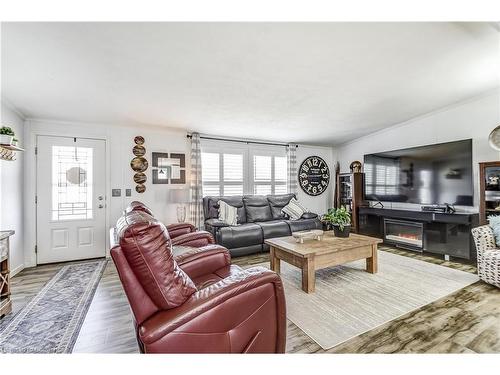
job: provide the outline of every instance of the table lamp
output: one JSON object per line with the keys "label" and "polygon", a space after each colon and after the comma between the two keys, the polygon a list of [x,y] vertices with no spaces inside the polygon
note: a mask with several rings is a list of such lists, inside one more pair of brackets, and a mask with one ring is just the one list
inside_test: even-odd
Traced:
{"label": "table lamp", "polygon": [[169,203],[177,203],[177,219],[179,223],[183,223],[186,219],[186,209],[185,204],[189,202],[189,190],[185,189],[171,189],[169,192]]}

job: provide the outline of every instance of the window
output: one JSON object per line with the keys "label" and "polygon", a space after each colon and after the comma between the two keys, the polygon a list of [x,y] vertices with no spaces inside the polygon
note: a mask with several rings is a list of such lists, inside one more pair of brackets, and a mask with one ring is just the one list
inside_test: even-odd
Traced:
{"label": "window", "polygon": [[396,160],[385,158],[380,158],[380,159],[375,166],[371,163],[366,163],[364,167],[366,186],[366,194],[382,195],[393,195],[397,194],[397,187],[399,179],[399,168]]}
{"label": "window", "polygon": [[277,194],[285,194],[287,191],[287,160],[286,156],[281,156],[253,155],[253,187],[254,185],[253,193],[258,195]]}
{"label": "window", "polygon": [[82,219],[92,219],[93,215],[92,200],[92,182],[93,174],[92,170],[93,162],[93,149],[85,147],[52,146],[52,220],[56,221]]}
{"label": "window", "polygon": [[252,145],[235,145],[235,143],[207,141],[202,143],[202,168],[203,196],[223,196],[251,194],[263,195],[274,194],[287,194],[287,167],[286,148],[278,146],[270,146],[256,147]]}
{"label": "window", "polygon": [[242,195],[244,190],[244,185],[243,154],[229,153],[202,152],[202,170],[203,192],[204,196],[213,195],[211,196],[228,195]]}

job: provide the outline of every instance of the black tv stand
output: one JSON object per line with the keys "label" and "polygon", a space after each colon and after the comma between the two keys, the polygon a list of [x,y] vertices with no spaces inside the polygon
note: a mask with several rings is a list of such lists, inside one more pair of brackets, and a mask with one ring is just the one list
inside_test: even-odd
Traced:
{"label": "black tv stand", "polygon": [[425,205],[421,206],[421,210],[424,211],[431,212],[446,213],[451,214],[456,212],[455,208],[451,205],[447,203],[446,203],[442,205],[435,204],[431,205]]}
{"label": "black tv stand", "polygon": [[431,253],[471,260],[477,257],[470,230],[479,224],[479,213],[465,213],[461,212],[447,213],[420,210],[359,207],[359,233],[382,238],[385,243],[411,250]]}

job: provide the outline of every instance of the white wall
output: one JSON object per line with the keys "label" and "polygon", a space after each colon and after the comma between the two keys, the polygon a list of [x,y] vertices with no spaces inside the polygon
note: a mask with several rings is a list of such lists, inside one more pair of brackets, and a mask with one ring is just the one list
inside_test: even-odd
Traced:
{"label": "white wall", "polygon": [[[175,188],[188,188],[188,182],[184,185],[169,185],[152,184],[152,152],[177,152],[186,154],[186,179],[189,179],[189,161],[190,143],[184,131],[152,126],[136,127],[93,124],[55,122],[43,120],[28,120],[25,127],[26,135],[27,159],[25,177],[27,182],[25,188],[27,204],[25,212],[27,220],[25,221],[27,233],[26,240],[26,264],[33,266],[36,262],[34,247],[36,242],[35,231],[35,213],[36,208],[29,198],[35,196],[36,159],[34,153],[34,149],[37,135],[51,135],[105,139],[107,143],[106,150],[107,156],[103,163],[107,163],[108,176],[106,185],[107,189],[107,227],[113,226],[127,204],[133,200],[140,200],[152,208],[157,218],[166,223],[176,222],[176,204],[168,204],[168,190]],[[133,157],[132,150],[134,143],[133,138],[138,135],[145,137],[146,157],[149,163],[149,167],[146,173],[148,177],[145,193],[140,194],[135,191],[136,184],[133,180],[134,171],[130,168],[130,162]],[[120,197],[112,197],[110,191],[114,188],[122,189]],[[125,197],[126,188],[132,189],[132,197]]]}
{"label": "white wall", "polygon": [[[23,186],[24,182],[23,175],[24,152],[17,152],[17,160],[13,161],[6,161],[0,160],[0,230],[15,230],[15,235],[10,238],[11,243],[10,264],[12,271],[11,275],[15,275],[24,268],[24,244],[23,239],[24,235],[23,218],[24,207],[23,204]],[[24,119],[8,105],[2,101],[1,105],[0,126],[8,126],[13,129],[22,148],[24,143],[23,128]]]}
{"label": "white wall", "polygon": [[477,210],[478,200],[478,162],[500,160],[499,153],[491,148],[488,143],[488,136],[492,129],[500,124],[500,90],[493,90],[481,96],[420,117],[363,137],[351,142],[341,145],[337,149],[337,157],[341,165],[341,172],[349,171],[349,163],[355,160],[363,161],[364,154],[379,152],[430,144],[472,138],[473,144],[474,190],[474,203]]}
{"label": "white wall", "polygon": [[334,155],[333,148],[329,147],[323,147],[303,145],[299,145],[297,149],[297,170],[303,161],[310,156],[318,156],[324,159],[330,170],[330,182],[326,191],[318,196],[310,196],[303,191],[299,185],[297,197],[299,201],[302,204],[312,212],[318,213],[319,215],[326,213],[327,209],[333,206],[333,194],[335,182],[335,178]]}

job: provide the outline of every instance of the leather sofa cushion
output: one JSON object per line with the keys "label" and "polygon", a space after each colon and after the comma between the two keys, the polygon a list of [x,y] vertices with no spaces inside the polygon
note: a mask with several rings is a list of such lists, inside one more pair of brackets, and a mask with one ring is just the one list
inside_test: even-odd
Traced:
{"label": "leather sofa cushion", "polygon": [[170,238],[166,227],[161,223],[143,211],[137,209],[121,217],[117,223],[117,233],[123,253],[137,279],[152,301],[161,309],[170,309],[181,305],[197,290],[192,281],[178,265],[173,257]]}
{"label": "leather sofa cushion", "polygon": [[127,214],[133,211],[141,211],[146,213],[154,217],[153,213],[149,207],[148,207],[143,203],[139,201],[133,201],[126,207],[124,215],[125,214]]}
{"label": "leather sofa cushion", "polygon": [[217,243],[229,249],[254,245],[258,245],[262,244],[263,240],[262,228],[258,225],[253,223],[246,223],[238,226],[223,227],[218,230],[217,235]]}
{"label": "leather sofa cushion", "polygon": [[295,198],[295,194],[291,193],[290,194],[276,195],[268,195],[267,198],[270,206],[273,219],[282,219],[287,218],[285,214],[280,210],[284,207],[289,203],[292,198]]}
{"label": "leather sofa cushion", "polygon": [[207,287],[228,277],[232,277],[237,275],[238,273],[242,272],[242,268],[236,265],[229,265],[216,270],[212,273],[205,274],[192,279],[198,289],[199,290]]}
{"label": "leather sofa cushion", "polygon": [[268,201],[265,196],[244,196],[243,201],[246,212],[246,220],[248,223],[257,222],[269,221],[273,219],[270,206]]}
{"label": "leather sofa cushion", "polygon": [[242,196],[232,196],[222,197],[212,196],[208,196],[203,198],[204,213],[205,219],[218,219],[219,215],[219,208],[218,201],[221,200],[232,206],[237,208],[237,213],[238,217],[237,222],[239,224],[246,223],[246,214]]}
{"label": "leather sofa cushion", "polygon": [[262,229],[263,234],[263,238],[266,239],[278,237],[290,236],[291,234],[290,228],[286,221],[280,220],[274,220],[276,221],[260,222],[258,224]]}
{"label": "leather sofa cushion", "polygon": [[308,219],[288,220],[286,221],[289,226],[292,233],[294,232],[306,230],[317,229],[322,229],[322,224],[320,220],[316,218],[314,219]]}

